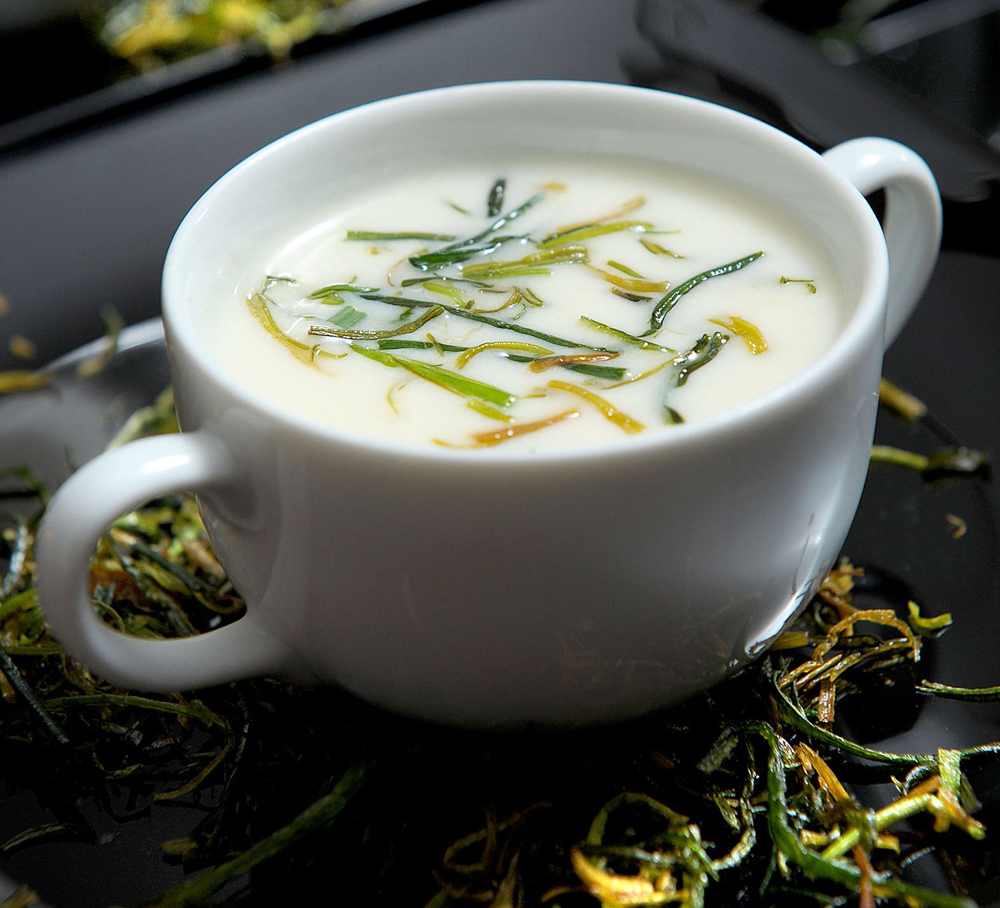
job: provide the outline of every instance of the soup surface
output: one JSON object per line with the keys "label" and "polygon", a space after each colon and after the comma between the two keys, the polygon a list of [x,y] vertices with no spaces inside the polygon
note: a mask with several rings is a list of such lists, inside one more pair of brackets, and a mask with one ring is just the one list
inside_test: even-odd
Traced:
{"label": "soup surface", "polygon": [[210,331],[221,365],[248,389],[291,411],[349,432],[420,445],[518,451],[623,441],[714,416],[776,389],[819,357],[840,331],[845,317],[837,273],[816,238],[785,211],[735,187],[689,172],[625,159],[559,157],[430,167],[340,196],[334,210],[308,214],[258,240],[251,252],[261,269],[213,307]]}

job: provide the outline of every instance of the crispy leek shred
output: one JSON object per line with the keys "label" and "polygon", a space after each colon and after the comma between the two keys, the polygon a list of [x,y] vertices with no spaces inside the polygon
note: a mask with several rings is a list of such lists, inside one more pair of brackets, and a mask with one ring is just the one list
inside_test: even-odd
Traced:
{"label": "crispy leek shred", "polygon": [[252,293],[247,298],[247,306],[260,325],[273,337],[289,350],[291,354],[301,361],[309,364],[313,362],[319,349],[318,345],[307,345],[292,339],[277,326],[267,304],[266,298],[261,293]]}
{"label": "crispy leek shred", "polygon": [[467,349],[460,353],[456,360],[456,364],[460,369],[467,365],[470,360],[481,353],[488,351],[516,351],[532,353],[543,357],[553,353],[548,349],[534,344],[512,341],[494,341],[482,343]]}
{"label": "crispy leek shred", "polygon": [[106,333],[98,353],[80,362],[77,368],[78,375],[85,378],[98,373],[103,370],[117,351],[119,338],[121,333],[125,326],[124,321],[119,313],[112,307],[105,307],[101,314],[106,326]]}
{"label": "crispy leek shred", "polygon": [[729,330],[734,334],[742,339],[750,353],[756,355],[762,353],[768,349],[768,344],[759,328],[749,321],[738,316],[730,316],[728,322],[723,319],[709,319],[709,321]]}
{"label": "crispy leek shred", "polygon": [[740,271],[760,258],[765,254],[759,250],[744,257],[699,273],[693,276],[680,284],[658,301],[650,317],[650,327],[645,334],[653,334],[662,328],[666,316],[680,300],[684,296],[704,281]]}
{"label": "crispy leek shred", "polygon": [[[705,906],[889,904],[907,908],[971,908],[961,882],[997,867],[972,781],[995,772],[1000,743],[914,754],[885,751],[846,736],[844,710],[859,699],[870,712],[886,694],[997,703],[1000,687],[969,689],[913,677],[911,669],[952,619],[911,603],[905,612],[854,606],[853,587],[862,571],[846,561],[829,573],[811,604],[768,654],[707,694],[634,723],[567,735],[463,735],[394,719],[334,689],[298,688],[277,680],[250,681],[170,695],[142,695],[108,686],[66,657],[47,629],[34,586],[32,548],[48,490],[29,468],[18,466],[0,474],[4,514],[0,544],[6,567],[0,579],[0,715],[6,786],[43,788],[56,821],[28,827],[0,842],[0,856],[75,835],[78,849],[98,837],[76,805],[88,799],[112,808],[124,788],[136,814],[199,804],[189,832],[162,843],[163,858],[186,870],[176,887],[143,897],[146,908],[216,904],[226,891],[269,892],[269,881],[304,878],[314,866],[347,903],[466,908],[477,906]],[[203,632],[239,617],[244,604],[215,559],[192,497],[177,494],[150,503],[118,519],[93,556],[89,583],[94,607],[115,627],[148,637],[173,637]],[[128,422],[116,442],[177,428],[168,393]],[[933,890],[912,882],[904,869],[939,852],[952,875]],[[567,640],[573,672],[598,675],[616,668]],[[529,426],[505,426],[480,440],[494,445]],[[10,904],[32,905],[33,895],[23,889]],[[118,816],[123,842],[129,839],[128,816]]]}
{"label": "crispy leek shred", "polygon": [[584,225],[548,235],[539,242],[539,247],[546,248],[581,242],[600,236],[625,230],[643,232],[653,229],[654,225],[648,222],[624,220],[607,223],[595,223]]}
{"label": "crispy leek shred", "polygon": [[551,235],[564,235],[571,231],[622,218],[643,206],[646,200],[644,196],[637,196],[628,200],[617,209],[602,216],[586,221],[563,225],[557,228]]}
{"label": "crispy leek shred", "polygon": [[620,289],[637,294],[652,293],[663,293],[669,285],[669,281],[654,281],[616,274],[591,266],[593,271],[599,274],[607,282]]}
{"label": "crispy leek shred", "polygon": [[879,387],[879,400],[880,404],[890,409],[898,415],[911,422],[916,422],[924,418],[927,413],[927,407],[922,401],[886,378],[882,376]]}
{"label": "crispy leek shred", "polygon": [[493,280],[524,276],[548,274],[551,266],[565,264],[585,264],[589,258],[586,247],[578,245],[566,245],[552,248],[544,248],[515,260],[493,261],[464,266],[462,270],[463,277],[472,280]]}
{"label": "crispy leek shred", "polygon": [[547,386],[552,389],[566,392],[576,395],[598,409],[605,418],[629,434],[636,434],[643,431],[645,427],[642,423],[622,412],[612,404],[599,395],[588,389],[572,383],[555,380],[550,380]]}
{"label": "crispy leek shred", "polygon": [[0,372],[0,395],[35,390],[44,387],[52,380],[53,374],[47,370],[9,370]]}
{"label": "crispy leek shred", "polygon": [[309,336],[328,336],[349,339],[361,339],[378,340],[385,339],[415,332],[425,324],[440,315],[444,310],[440,307],[432,307],[411,321],[398,326],[394,329],[372,330],[355,330],[351,326],[339,327],[329,323],[322,325],[312,325],[308,330]]}
{"label": "crispy leek shred", "polygon": [[346,23],[338,18],[337,10],[347,3],[360,0],[205,0],[196,4],[182,0],[120,0],[116,3],[97,5],[90,11],[99,38],[109,51],[126,60],[138,71],[142,72],[213,49],[240,42],[262,46],[275,59],[286,59],[294,46],[321,32],[335,31],[345,27]]}
{"label": "crispy leek shred", "polygon": [[[520,204],[505,210],[507,180],[496,179],[485,200],[486,226],[465,237],[406,230],[399,233],[350,229],[347,238],[391,249],[396,242],[429,244],[399,259],[416,269],[416,275],[394,280],[395,264],[386,276],[389,287],[414,288],[395,293],[357,283],[357,276],[327,284],[302,297],[283,303],[277,292],[266,295],[274,283],[296,283],[290,276],[269,276],[261,292],[250,295],[248,306],[262,327],[301,361],[312,364],[319,356],[344,355],[345,344],[336,353],[325,346],[324,337],[348,341],[357,352],[391,368],[403,367],[419,377],[466,397],[471,407],[488,417],[518,425],[518,414],[506,412],[515,396],[465,379],[457,373],[486,350],[503,350],[506,362],[527,364],[529,373],[559,367],[605,382],[595,390],[575,386],[575,392],[626,432],[635,433],[644,427],[599,393],[668,371],[661,385],[662,423],[679,424],[685,419],[665,396],[716,356],[729,337],[719,332],[704,335],[687,354],[653,342],[647,335],[658,332],[668,311],[702,281],[740,270],[763,255],[762,251],[692,276],[666,295],[670,280],[648,277],[630,265],[608,257],[606,270],[590,264],[591,242],[613,234],[660,233],[651,222],[626,217],[646,201],[639,196],[605,216],[564,226],[540,237],[510,232],[524,215],[559,187],[545,186]],[[641,338],[586,315],[579,322],[591,332],[578,338],[553,335],[519,320],[531,308],[545,304],[521,279],[550,274],[553,267],[585,266],[610,287],[610,293],[632,302],[647,303],[660,296],[653,309],[650,329]],[[455,320],[466,320],[502,333],[471,347],[442,342]],[[767,348],[760,331],[748,320],[735,316],[721,323],[757,354]],[[618,367],[601,364],[623,354],[622,344],[671,358]],[[441,362],[401,358],[388,351],[400,349],[434,350]],[[429,343],[401,339],[429,325]],[[673,254],[642,237],[646,251],[660,256]],[[611,348],[588,342],[595,331],[607,335]],[[287,321],[306,334],[285,335],[281,327]],[[387,399],[395,412],[400,395],[392,391]],[[519,258],[503,256],[511,246],[521,253]],[[397,319],[387,307],[405,310]],[[473,205],[458,209],[472,217]],[[364,341],[373,341],[377,347],[362,347]],[[518,437],[511,429],[504,438]],[[494,306],[488,295],[498,296]]]}
{"label": "crispy leek shred", "polygon": [[657,255],[662,255],[674,258],[684,258],[684,256],[676,252],[666,248],[661,245],[646,238],[640,238],[640,243],[650,252]]}
{"label": "crispy leek shred", "polygon": [[542,357],[529,364],[529,370],[533,372],[541,372],[557,366],[576,365],[605,361],[616,358],[620,353],[610,352],[597,352],[570,354],[560,354]]}
{"label": "crispy leek shred", "polygon": [[792,284],[796,283],[804,285],[808,289],[811,294],[817,293],[817,288],[815,282],[811,279],[790,278],[783,276],[779,279],[779,284]]}
{"label": "crispy leek shred", "polygon": [[510,424],[498,430],[482,432],[472,434],[472,444],[458,444],[435,439],[435,443],[444,447],[463,448],[476,448],[491,447],[506,441],[539,431],[561,422],[579,417],[579,411],[569,410],[544,419],[523,423]]}
{"label": "crispy leek shred", "polygon": [[969,476],[988,479],[992,471],[989,456],[984,452],[962,447],[946,447],[940,448],[928,455],[887,445],[873,445],[870,456],[872,463],[903,467],[919,473],[928,484],[936,484],[965,476]]}

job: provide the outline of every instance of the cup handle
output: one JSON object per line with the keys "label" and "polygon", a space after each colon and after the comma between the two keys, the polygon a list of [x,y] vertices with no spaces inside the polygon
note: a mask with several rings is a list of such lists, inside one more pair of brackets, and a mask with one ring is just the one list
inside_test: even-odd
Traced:
{"label": "cup handle", "polygon": [[52,631],[67,652],[97,674],[123,687],[164,692],[186,690],[276,671],[289,664],[286,648],[251,614],[223,628],[190,638],[153,640],[126,635],[108,626],[92,607],[87,587],[88,566],[98,541],[112,522],[132,509],[163,494],[180,491],[215,492],[230,486],[238,474],[226,445],[204,431],[140,439],[100,455],[76,471],[54,495],[40,526],[35,549],[39,601]]}
{"label": "cup handle", "polygon": [[934,268],[940,245],[942,216],[940,196],[935,178],[926,163],[909,148],[889,139],[866,137],[843,142],[823,154],[824,160],[845,177],[865,196],[881,188],[886,191],[883,225],[889,256],[889,276],[885,347],[892,343],[914,310]]}

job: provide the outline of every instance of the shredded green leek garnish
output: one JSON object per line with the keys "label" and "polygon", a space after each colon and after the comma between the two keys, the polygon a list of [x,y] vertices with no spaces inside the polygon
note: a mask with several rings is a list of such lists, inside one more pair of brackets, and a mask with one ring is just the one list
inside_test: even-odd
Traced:
{"label": "shredded green leek garnish", "polygon": [[678,387],[683,386],[694,371],[702,367],[712,360],[721,350],[730,338],[720,332],[715,332],[711,335],[704,334],[689,351],[676,357],[670,364],[677,369],[673,382],[674,386]]}
{"label": "shredded green leek garnish", "polygon": [[547,274],[550,266],[561,264],[585,264],[589,258],[585,247],[573,245],[541,250],[516,260],[490,262],[463,266],[462,271],[463,277],[478,280],[494,280],[531,275]]}
{"label": "shredded green leek garnish", "polygon": [[[606,351],[588,344],[563,338],[511,322],[493,318],[485,314],[452,306],[441,306],[445,312],[470,320],[529,336],[563,347]],[[409,305],[424,308],[429,306],[440,305],[423,300],[374,294],[361,294],[362,298],[386,302],[392,305],[405,306]]]}
{"label": "shredded green leek garnish", "polygon": [[540,420],[527,423],[512,424],[495,431],[476,433],[472,436],[473,444],[455,444],[435,439],[435,443],[442,446],[463,448],[472,447],[477,448],[494,446],[503,442],[547,428],[563,421],[576,418],[580,415],[578,411],[571,410]]}
{"label": "shredded green leek garnish", "polygon": [[352,330],[349,325],[342,327],[336,327],[332,325],[312,325],[308,330],[308,335],[323,336],[328,336],[351,339],[367,339],[376,340],[390,338],[414,332],[431,320],[441,315],[444,311],[442,307],[438,306],[429,309],[412,321],[403,324],[393,329],[375,330]]}
{"label": "shredded green leek garnish", "polygon": [[[3,848],[7,857],[76,834],[72,848],[102,847],[93,832],[112,821],[119,846],[148,848],[148,829],[177,828],[160,847],[165,861],[182,865],[172,889],[135,896],[148,908],[169,908],[275,898],[275,886],[334,879],[337,892],[357,904],[403,899],[430,906],[575,904],[625,908],[659,904],[687,908],[728,905],[890,905],[894,908],[975,908],[967,892],[994,892],[997,878],[992,785],[1000,742],[955,747],[946,734],[928,752],[898,752],[869,743],[894,732],[894,706],[938,698],[990,710],[1000,701],[1000,685],[967,688],[923,677],[938,662],[935,637],[947,631],[952,616],[909,601],[894,610],[883,602],[877,571],[865,581],[865,609],[851,599],[861,569],[844,562],[828,574],[814,599],[767,653],[704,695],[615,729],[541,735],[534,731],[462,735],[383,714],[343,691],[263,678],[175,694],[139,695],[100,682],[69,659],[47,629],[35,586],[33,547],[49,491],[27,465],[0,470],[6,518],[0,536],[0,685],[3,695],[4,782],[14,794],[32,794],[56,822],[12,816]],[[242,615],[243,604],[214,555],[192,495],[170,495],[122,516],[99,543],[88,572],[95,608],[122,630],[163,639],[203,632]],[[599,658],[587,639],[568,636],[563,667],[583,696],[615,666]],[[129,422],[125,435],[177,430],[167,394]],[[487,447],[580,415],[569,411],[532,424],[506,426],[459,447]],[[859,741],[850,735],[852,706],[870,721],[889,720]],[[22,888],[7,903],[28,908],[35,898]],[[143,828],[134,833],[118,809],[125,803]],[[935,862],[928,873],[911,874],[916,859]],[[175,809],[181,800],[195,806],[194,820]]]}
{"label": "shredded green leek garnish", "polygon": [[502,210],[506,192],[506,180],[502,178],[495,182],[488,195],[487,200],[486,213],[488,217],[496,217]]}
{"label": "shredded green leek garnish", "polygon": [[539,372],[559,366],[589,364],[604,361],[618,357],[621,353],[615,352],[591,352],[593,353],[560,354],[545,356],[536,360],[530,364],[529,369],[533,372]]}
{"label": "shredded green leek garnish", "polygon": [[46,386],[52,379],[52,372],[45,370],[12,370],[0,372],[0,394],[5,394],[33,390]]}
{"label": "shredded green leek garnish", "polygon": [[630,277],[642,280],[646,279],[643,274],[624,264],[615,260],[608,260],[607,265],[612,268]]}
{"label": "shredded green leek garnish", "polygon": [[387,232],[348,230],[345,239],[353,241],[385,241],[408,240],[433,241],[450,241],[455,239],[454,235],[420,232]]}
{"label": "shredded green leek garnish", "polygon": [[[337,313],[327,320],[328,326],[336,326],[336,329],[347,331],[367,318],[367,313],[356,309],[349,305],[343,305]],[[336,336],[335,329],[324,326],[314,326],[309,329],[309,334],[320,335]]]}
{"label": "shredded green leek garnish", "polygon": [[[506,211],[507,181],[495,180],[485,197],[486,226],[463,237],[435,232],[348,230],[348,240],[376,242],[408,241],[427,244],[390,267],[384,287],[372,286],[355,276],[310,291],[303,300],[337,307],[329,318],[299,301],[286,309],[288,321],[295,324],[295,338],[285,336],[274,321],[281,301],[293,291],[281,290],[254,295],[249,305],[262,326],[305,363],[327,354],[324,345],[311,346],[298,337],[336,338],[349,342],[373,341],[375,345],[342,345],[385,365],[401,369],[466,398],[474,409],[493,419],[517,416],[507,411],[519,396],[532,397],[531,386],[524,385],[524,369],[511,373],[522,381],[517,394],[466,378],[460,371],[485,350],[501,351],[512,368],[525,363],[531,373],[559,367],[588,377],[596,388],[553,382],[548,390],[572,390],[629,433],[643,427],[600,393],[669,372],[662,380],[663,395],[683,386],[691,374],[712,360],[729,337],[718,332],[705,335],[685,354],[649,339],[678,300],[704,280],[741,269],[763,255],[761,251],[691,277],[667,294],[671,281],[653,272],[648,275],[615,258],[605,258],[609,271],[590,264],[591,249],[614,249],[615,234],[637,233],[646,251],[658,256],[678,257],[650,239],[661,231],[650,221],[633,219],[628,214],[645,204],[644,197],[634,197],[607,215],[545,231],[531,223],[523,234],[511,232],[518,220],[563,187],[550,185]],[[558,336],[534,326],[545,324],[545,313],[528,317],[529,307],[542,308],[546,303],[520,279],[551,274],[551,268],[581,264],[600,276],[614,296],[643,304],[665,293],[654,305],[649,330],[639,337],[586,315],[581,323],[609,337],[608,346],[598,346],[583,339]],[[766,349],[766,342],[751,321],[734,315],[720,325],[741,338],[754,353]],[[389,351],[427,350],[441,361],[400,357]],[[475,328],[461,328],[457,319],[496,329],[477,344]],[[666,423],[682,423],[683,417],[664,398],[661,409]],[[603,304],[618,317],[629,318],[627,311],[604,295]],[[405,338],[437,319],[426,341]],[[296,284],[290,276],[268,277],[265,289],[275,283]],[[634,350],[667,356],[648,364]],[[467,206],[463,216],[477,219],[477,205]],[[398,318],[386,314],[382,304],[402,310]],[[413,289],[407,297],[391,291],[396,285]],[[518,249],[518,256],[500,257],[509,249]],[[396,278],[399,269],[417,269],[410,273]],[[623,365],[604,364],[620,357]],[[470,338],[468,345],[451,340]],[[390,393],[393,408],[399,395]]]}
{"label": "shredded green leek garnish", "polygon": [[572,243],[577,243],[592,239],[600,236],[625,230],[640,232],[653,229],[652,223],[641,221],[619,221],[611,223],[595,223],[577,227],[552,234],[542,239],[538,244],[542,249]]}
{"label": "shredded green leek garnish", "polygon": [[358,293],[367,292],[375,292],[376,288],[372,288],[352,283],[340,283],[326,286],[319,289],[309,294],[307,298],[323,301],[329,297],[334,297],[341,293],[348,292]]}
{"label": "shredded green leek garnish", "polygon": [[817,288],[814,279],[799,279],[782,276],[778,279],[780,284],[800,283],[805,285],[811,294],[817,293]]}
{"label": "shredded green leek garnish", "polygon": [[684,256],[646,238],[640,238],[639,242],[650,252],[657,255],[661,255],[679,259],[684,258]]}
{"label": "shredded green leek garnish", "polygon": [[[469,308],[471,301],[469,297],[463,293],[459,286],[455,286],[453,282],[448,282],[431,280],[427,280],[422,283],[424,289],[447,297],[456,305],[462,308]],[[373,288],[366,292],[376,292]]]}
{"label": "shredded green leek garnish", "polygon": [[544,193],[538,193],[507,214],[499,217],[483,231],[463,241],[449,245],[433,253],[413,257],[409,260],[415,267],[425,270],[433,265],[440,265],[452,261],[462,261],[467,257],[464,252],[492,236],[542,201],[544,197]]}
{"label": "shredded green leek garnish", "polygon": [[752,323],[738,316],[730,316],[728,323],[723,319],[709,319],[709,321],[731,331],[742,339],[750,352],[755,355],[762,353],[768,349],[768,344],[759,328]]}
{"label": "shredded green leek garnish", "polygon": [[669,281],[652,281],[639,278],[625,277],[611,273],[595,267],[591,266],[594,271],[598,273],[609,283],[618,288],[635,293],[664,292],[669,285]]}
{"label": "shredded green leek garnish", "polygon": [[755,252],[738,260],[704,271],[689,278],[664,297],[656,304],[650,319],[650,327],[646,334],[654,333],[662,327],[666,316],[682,297],[701,283],[709,279],[737,272],[763,256],[764,252]]}
{"label": "shredded green leek garnish", "polygon": [[318,347],[304,344],[289,337],[277,326],[262,294],[254,293],[247,296],[247,305],[253,315],[267,332],[278,340],[298,359],[306,363],[313,363]]}
{"label": "shredded green leek garnish", "polygon": [[484,352],[492,350],[513,351],[519,351],[532,353],[544,356],[551,353],[552,351],[538,345],[513,341],[493,341],[479,344],[463,351],[456,359],[456,365],[462,369],[472,358]]}
{"label": "shredded green leek garnish", "polygon": [[603,216],[582,222],[562,225],[552,232],[553,235],[561,235],[573,230],[608,221],[619,219],[643,206],[646,200],[644,196],[637,196],[628,200],[616,210]]}
{"label": "shredded green leek garnish", "polygon": [[384,351],[355,345],[351,348],[365,356],[392,367],[400,367],[453,393],[499,407],[506,408],[512,405],[516,399],[514,395],[499,388],[453,372],[433,364],[394,355]]}
{"label": "shredded green leek garnish", "polygon": [[628,434],[635,434],[645,430],[645,425],[623,413],[605,399],[590,390],[574,384],[551,379],[548,383],[548,387],[577,395],[598,409],[606,419],[616,425]]}
{"label": "shredded green leek garnish", "polygon": [[621,330],[605,324],[587,316],[581,316],[581,321],[599,330],[627,343],[644,349],[671,354],[677,354],[677,350],[658,344],[645,338],[635,336]]}

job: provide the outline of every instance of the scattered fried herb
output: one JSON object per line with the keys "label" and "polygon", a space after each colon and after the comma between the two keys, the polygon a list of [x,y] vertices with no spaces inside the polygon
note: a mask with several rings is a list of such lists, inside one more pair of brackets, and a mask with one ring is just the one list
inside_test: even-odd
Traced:
{"label": "scattered fried herb", "polygon": [[417,318],[391,329],[371,330],[353,330],[353,325],[358,323],[367,316],[350,307],[351,318],[345,318],[337,317],[330,320],[336,324],[314,325],[309,327],[308,334],[314,336],[330,336],[349,339],[361,339],[380,340],[412,333],[430,321],[442,314],[444,310],[440,306],[430,308]]}
{"label": "scattered fried herb", "polygon": [[759,328],[754,324],[739,316],[730,316],[728,322],[722,318],[708,320],[730,331],[741,338],[752,355],[760,354],[768,349],[768,344]]}
{"label": "scattered fried herb", "polygon": [[701,272],[686,280],[658,301],[650,317],[650,327],[646,334],[656,333],[662,326],[666,316],[682,297],[704,281],[717,277],[737,272],[762,257],[764,253],[759,251],[729,263]]}
{"label": "scattered fried herb", "polygon": [[693,372],[702,367],[715,358],[728,341],[728,336],[716,331],[712,335],[704,334],[688,352],[679,355],[671,362],[674,372],[672,383],[674,387],[683,386]]}
{"label": "scattered fried herb", "polygon": [[811,294],[817,293],[817,288],[813,279],[794,279],[783,276],[778,279],[780,284],[800,283],[805,285]]}
{"label": "scattered fried herb", "polygon": [[[6,784],[45,786],[47,803],[106,803],[123,784],[140,804],[197,803],[202,811],[186,837],[163,842],[163,861],[181,864],[185,879],[143,903],[150,907],[209,905],[236,885],[267,899],[269,880],[337,879],[337,897],[351,903],[464,908],[479,905],[677,906],[891,904],[913,908],[969,908],[963,891],[929,890],[910,881],[905,869],[914,861],[961,854],[963,873],[986,872],[969,846],[989,842],[970,777],[1000,759],[1000,743],[926,753],[892,753],[853,741],[840,726],[839,704],[893,684],[914,696],[996,703],[1000,688],[965,689],[919,677],[912,669],[952,620],[909,603],[905,613],[853,605],[853,585],[864,572],[845,561],[828,575],[813,602],[769,652],[737,676],[679,707],[609,730],[544,735],[459,733],[389,717],[335,689],[301,688],[267,678],[172,695],[142,696],[108,687],[65,656],[47,633],[34,592],[32,543],[48,491],[28,469],[7,470],[1,498],[26,516],[6,519],[0,543],[7,567],[0,585],[0,648],[8,671],[0,713]],[[213,557],[192,498],[175,494],[125,514],[91,561],[94,604],[145,635],[171,637],[238,618],[243,606]],[[85,811],[70,823],[58,818],[9,836],[6,845],[23,851],[72,834],[77,845],[98,840]],[[174,429],[168,395],[131,425],[130,436]],[[531,427],[513,425],[481,437],[489,445]],[[866,791],[895,785],[895,796],[875,804]],[[35,895],[23,888],[7,904],[29,906]]]}
{"label": "scattered fried herb", "polygon": [[237,42],[262,48],[275,60],[286,59],[294,46],[320,33],[341,31],[349,24],[339,9],[354,0],[208,0],[195,4],[177,0],[119,0],[110,4],[98,4],[85,10],[84,21],[94,29],[97,39],[113,54],[125,61],[138,73]]}
{"label": "scattered fried herb", "polygon": [[481,353],[488,351],[515,351],[528,352],[543,357],[550,355],[552,351],[538,345],[514,341],[494,341],[481,343],[475,346],[462,351],[456,360],[456,364],[459,368],[463,368],[473,358]]}
{"label": "scattered fried herb", "polygon": [[615,260],[608,260],[607,265],[616,270],[631,277],[639,279],[645,279],[644,275],[629,266]]}
{"label": "scattered fried herb", "polygon": [[308,295],[308,299],[314,299],[326,302],[329,300],[335,302],[340,300],[338,294],[346,292],[360,293],[367,292],[375,292],[376,288],[365,287],[354,283],[341,283],[326,286],[314,291]]}
{"label": "scattered fried herb", "polygon": [[454,235],[437,233],[419,232],[386,232],[355,230],[347,230],[346,239],[353,241],[386,241],[409,240],[434,241],[451,241],[455,239]]}
{"label": "scattered fried herb", "polygon": [[612,404],[599,395],[588,389],[576,384],[556,380],[552,380],[547,383],[548,388],[573,394],[581,398],[599,410],[605,418],[629,434],[635,434],[644,430],[644,425],[621,411]]}
{"label": "scattered fried herb", "polygon": [[[421,365],[425,360],[413,360],[404,368],[453,392],[458,389],[456,372],[446,368],[452,361],[457,371],[485,349],[509,348],[506,360],[528,364],[531,372],[557,365],[606,383],[591,395],[650,377],[671,365],[666,391],[683,385],[691,372],[712,360],[728,337],[717,332],[704,337],[686,355],[647,339],[652,329],[640,338],[585,315],[580,323],[620,342],[612,347],[594,345],[583,331],[583,339],[561,337],[532,326],[532,319],[519,320],[533,308],[545,304],[521,279],[550,274],[553,267],[585,266],[609,285],[611,294],[633,302],[646,302],[667,291],[670,281],[654,274],[651,278],[617,259],[606,258],[608,271],[590,264],[591,246],[616,233],[661,234],[652,222],[625,217],[646,202],[642,197],[632,198],[610,214],[545,232],[531,224],[521,236],[505,231],[564,185],[549,184],[516,207],[505,210],[507,180],[495,179],[487,194],[485,227],[465,237],[417,231],[387,232],[348,229],[346,239],[370,242],[420,241],[427,245],[393,265],[386,275],[387,288],[361,285],[356,275],[301,294],[272,286],[275,282],[297,283],[292,277],[268,277],[261,291],[250,296],[248,306],[262,327],[304,363],[315,363],[319,355],[346,355],[316,338],[337,338],[349,341],[376,341],[378,348],[354,349],[387,366],[405,365],[387,352],[394,349],[434,350],[442,362]],[[447,337],[452,319],[464,319],[561,349],[536,355],[538,346],[486,335],[485,343],[466,347],[438,341],[386,344],[412,332],[442,315],[439,337]],[[651,321],[658,327],[677,300],[703,280],[740,270],[764,254],[760,251],[689,278],[656,304]],[[507,403],[460,391],[484,417],[516,421],[521,414],[506,412]],[[734,316],[725,326],[741,337],[755,353],[767,347],[754,325]],[[628,347],[671,356],[657,365],[633,360]],[[662,410],[665,424],[682,423],[683,417],[665,402]],[[517,375],[519,398],[537,396],[524,385],[524,373]],[[670,255],[666,249],[644,240],[646,250],[657,255]],[[396,387],[386,397],[393,412],[399,413]],[[598,362],[624,355],[621,366],[607,367]],[[382,304],[405,310],[399,317],[387,315]],[[416,269],[416,275],[394,277],[400,267]],[[500,258],[501,250],[516,247],[519,256]],[[396,286],[413,289],[405,296],[391,291]],[[318,307],[337,306],[331,317]],[[605,399],[604,406],[618,413],[615,403]],[[500,298],[494,306],[490,293]],[[413,318],[417,309],[428,310]],[[444,355],[458,353],[457,360]]]}
{"label": "scattered fried herb", "polygon": [[552,232],[557,235],[564,234],[572,230],[621,218],[643,206],[647,200],[642,196],[635,196],[624,203],[616,210],[599,217],[573,224],[564,224]]}
{"label": "scattered fried herb", "polygon": [[619,287],[613,286],[611,292],[616,295],[631,302],[644,302],[649,301],[651,297],[623,289]]}
{"label": "scattered fried herb", "polygon": [[881,377],[879,388],[879,403],[910,422],[916,422],[924,418],[927,413],[927,407],[919,398],[901,388],[887,378]]}
{"label": "scattered fried herb", "polygon": [[117,351],[119,337],[125,326],[124,321],[116,309],[110,306],[102,307],[101,315],[106,327],[106,333],[102,343],[102,349],[93,356],[81,361],[77,368],[78,376],[86,377],[97,373],[104,369],[107,364]]}
{"label": "scattered fried herb", "polygon": [[268,306],[266,297],[261,293],[251,293],[247,299],[247,304],[250,311],[265,331],[280,342],[299,360],[308,363],[312,363],[318,352],[318,346],[304,344],[291,338],[277,326]]}
{"label": "scattered fried herb", "polygon": [[486,213],[488,217],[495,217],[500,214],[503,207],[506,189],[506,179],[500,178],[494,184],[489,192],[487,200]]}
{"label": "scattered fried herb", "polygon": [[500,261],[491,261],[463,267],[462,273],[467,279],[489,281],[514,277],[548,274],[551,266],[559,264],[575,264],[586,263],[588,258],[586,247],[574,245],[541,250],[527,255],[518,260]]}
{"label": "scattered fried herb", "polygon": [[435,439],[435,443],[442,446],[463,448],[472,447],[492,447],[502,442],[541,430],[563,421],[576,418],[580,415],[578,411],[571,410],[562,412],[553,416],[527,423],[513,423],[498,430],[474,433],[471,444],[462,443],[458,444]]}
{"label": "scattered fried herb", "polygon": [[34,342],[25,336],[18,334],[11,336],[8,342],[8,348],[11,354],[17,359],[24,361],[29,361],[35,357],[37,353],[37,348]]}
{"label": "scattered fried herb", "polygon": [[666,248],[661,245],[646,238],[640,238],[640,243],[650,252],[657,255],[662,255],[677,259],[684,258],[684,256]]}
{"label": "scattered fried herb", "polygon": [[544,356],[537,359],[529,365],[529,370],[533,372],[540,372],[558,366],[577,365],[603,361],[615,358],[621,354],[615,352],[592,352],[588,353],[573,353]]}
{"label": "scattered fried herb", "polygon": [[523,203],[506,214],[500,216],[485,229],[479,233],[462,241],[444,247],[433,253],[411,257],[410,261],[416,268],[425,269],[455,261],[463,261],[467,256],[463,253],[492,236],[542,201],[545,193],[537,193]]}
{"label": "scattered fried herb", "polygon": [[643,221],[628,220],[608,223],[595,223],[576,227],[548,235],[539,242],[540,248],[546,248],[585,241],[600,236],[625,230],[643,232],[653,229],[653,224]]}
{"label": "scattered fried herb", "polygon": [[390,296],[379,294],[361,294],[362,298],[385,302],[391,305],[423,308],[439,306],[447,313],[455,316],[535,338],[558,346],[607,352],[604,348],[595,347],[585,343],[560,337],[512,322],[493,318],[485,314],[465,309],[419,299]]}
{"label": "scattered fried herb", "polygon": [[514,395],[494,386],[445,369],[434,364],[395,355],[387,352],[368,349],[356,344],[353,349],[360,354],[392,367],[400,367],[453,393],[499,407],[504,408],[511,406],[515,399]]}
{"label": "scattered fried herb", "polygon": [[588,316],[581,316],[581,320],[586,324],[627,343],[648,350],[654,350],[661,353],[676,354],[676,350],[656,343],[645,338],[635,336],[621,330],[605,324]]}
{"label": "scattered fried herb", "polygon": [[943,447],[929,454],[923,454],[887,445],[874,445],[871,452],[871,462],[902,467],[919,472],[926,483],[934,484],[960,477],[969,476],[987,479],[991,476],[991,463],[987,453],[963,447]]}
{"label": "scattered fried herb", "polygon": [[0,395],[32,390],[36,390],[45,386],[52,380],[53,374],[47,370],[10,370],[0,372]]}

